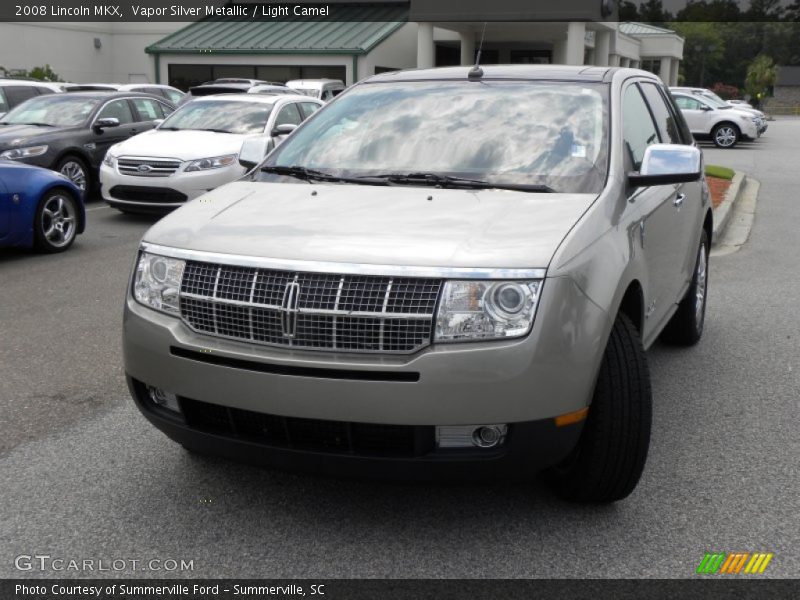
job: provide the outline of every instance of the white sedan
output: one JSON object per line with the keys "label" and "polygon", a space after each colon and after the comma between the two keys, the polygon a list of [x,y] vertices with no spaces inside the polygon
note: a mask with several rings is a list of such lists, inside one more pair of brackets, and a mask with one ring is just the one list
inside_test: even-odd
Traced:
{"label": "white sedan", "polygon": [[301,95],[226,94],[194,100],[177,110],[155,129],[133,137],[109,149],[100,168],[101,193],[107,203],[123,212],[138,213],[164,212],[175,208],[219,186],[233,181],[245,174],[246,169],[239,164],[238,155],[245,139],[262,136],[270,138],[270,149],[279,143],[303,121],[325,104],[321,101]]}

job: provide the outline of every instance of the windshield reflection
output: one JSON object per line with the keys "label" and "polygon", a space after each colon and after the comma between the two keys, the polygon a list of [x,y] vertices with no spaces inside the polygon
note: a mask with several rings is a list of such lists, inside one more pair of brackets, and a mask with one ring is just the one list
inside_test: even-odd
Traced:
{"label": "windshield reflection", "polygon": [[[379,83],[360,85],[328,106],[285,142],[271,155],[266,164],[285,167],[300,166],[346,177],[393,173],[403,174],[419,172],[444,174],[498,183],[549,186],[560,192],[600,192],[605,180],[607,148],[606,86],[550,82],[442,81],[435,82]],[[268,180],[277,176],[266,173],[260,176]]]}

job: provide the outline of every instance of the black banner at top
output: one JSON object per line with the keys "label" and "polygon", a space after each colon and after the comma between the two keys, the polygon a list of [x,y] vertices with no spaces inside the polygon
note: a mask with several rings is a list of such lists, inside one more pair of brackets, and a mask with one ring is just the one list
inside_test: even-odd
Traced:
{"label": "black banner at top", "polygon": [[277,0],[3,0],[0,4],[0,22],[144,22],[148,21],[185,22],[204,20],[263,21],[392,22],[402,21],[429,22],[510,22],[577,21],[638,21],[654,23],[684,21],[734,22],[739,21],[800,21],[800,2],[793,0],[463,0],[375,0],[364,2],[345,0],[296,0],[292,2]]}

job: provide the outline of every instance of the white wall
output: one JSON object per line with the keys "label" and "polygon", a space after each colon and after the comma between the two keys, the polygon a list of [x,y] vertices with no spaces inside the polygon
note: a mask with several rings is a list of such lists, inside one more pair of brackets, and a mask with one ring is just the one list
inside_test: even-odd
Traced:
{"label": "white wall", "polygon": [[417,23],[406,23],[366,55],[358,57],[358,80],[375,75],[375,67],[385,67],[403,69],[416,67],[417,59]]}
{"label": "white wall", "polygon": [[[29,69],[47,64],[64,80],[80,83],[87,82],[117,82],[124,83],[143,80],[154,81],[154,66],[152,58],[143,51],[145,47],[186,25],[186,23],[57,23],[0,23],[0,65],[8,69]],[[101,46],[98,50],[94,45],[94,38],[100,38]]]}

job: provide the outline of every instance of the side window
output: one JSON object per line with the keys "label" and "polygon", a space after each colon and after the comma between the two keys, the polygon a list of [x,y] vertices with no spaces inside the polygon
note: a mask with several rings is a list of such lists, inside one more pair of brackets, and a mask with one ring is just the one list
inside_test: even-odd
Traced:
{"label": "side window", "polygon": [[684,96],[676,96],[675,99],[676,103],[680,109],[685,110],[701,110],[701,103],[695,99]]}
{"label": "side window", "polygon": [[331,90],[325,90],[322,95],[321,99],[326,102],[330,101],[333,97],[333,94]]}
{"label": "side window", "polygon": [[0,113],[3,113],[8,112],[9,108],[8,103],[5,96],[4,89],[3,87],[0,87]]}
{"label": "side window", "polygon": [[150,121],[163,118],[163,114],[160,103],[154,100],[146,98],[133,98],[133,103],[139,116],[139,121]]}
{"label": "side window", "polygon": [[302,111],[305,119],[309,117],[317,111],[320,107],[318,104],[310,102],[301,102],[300,105]]}
{"label": "side window", "polygon": [[25,101],[37,95],[36,87],[30,86],[6,86],[4,89],[6,93],[7,102],[12,108]]}
{"label": "side window", "polygon": [[183,97],[182,94],[174,90],[166,89],[162,88],[162,91],[168,100],[175,104],[179,103]]}
{"label": "side window", "polygon": [[134,122],[133,115],[128,101],[124,99],[121,99],[110,102],[102,109],[97,118],[117,118],[121,125],[130,124]]}
{"label": "side window", "polygon": [[297,103],[291,103],[283,106],[277,116],[275,122],[275,126],[290,124],[299,125],[303,119],[298,109]]}
{"label": "side window", "polygon": [[159,105],[163,114],[164,119],[165,118],[175,111],[175,109],[168,105],[163,103],[159,102]]}
{"label": "side window", "polygon": [[680,144],[684,143],[678,125],[674,116],[667,105],[662,94],[655,83],[642,83],[641,88],[652,112],[659,130],[661,139],[665,143]]}
{"label": "side window", "polygon": [[639,170],[646,149],[648,145],[659,142],[659,136],[647,106],[637,86],[631,85],[624,91],[622,111],[623,134],[625,147],[635,170]]}

